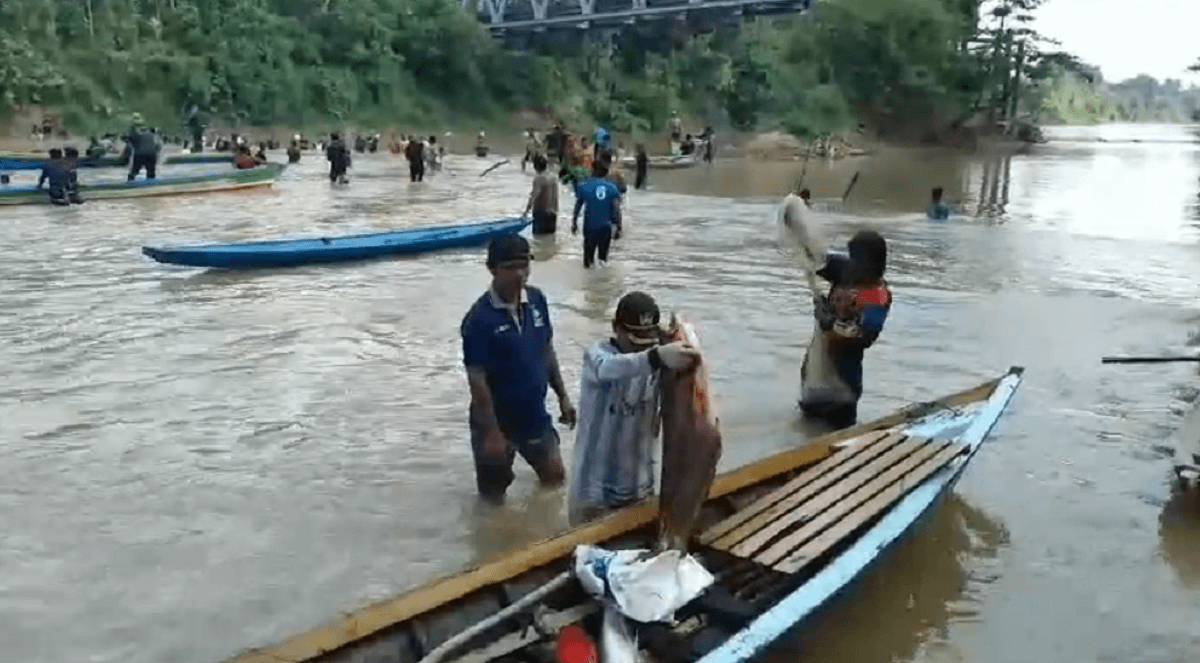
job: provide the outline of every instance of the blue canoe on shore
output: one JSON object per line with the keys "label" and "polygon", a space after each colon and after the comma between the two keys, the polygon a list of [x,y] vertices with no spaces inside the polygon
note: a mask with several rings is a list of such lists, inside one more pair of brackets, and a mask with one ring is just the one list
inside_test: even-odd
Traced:
{"label": "blue canoe on shore", "polygon": [[521,231],[530,221],[524,218],[507,218],[498,220],[468,224],[428,227],[335,237],[327,237],[174,247],[143,247],[142,253],[158,262],[198,267],[236,269],[279,268],[307,264],[360,260],[392,255],[416,253],[477,245],[502,235]]}

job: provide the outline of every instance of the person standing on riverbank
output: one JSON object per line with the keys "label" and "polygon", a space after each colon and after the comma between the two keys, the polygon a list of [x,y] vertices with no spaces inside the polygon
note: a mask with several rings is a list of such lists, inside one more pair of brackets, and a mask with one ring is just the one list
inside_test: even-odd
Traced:
{"label": "person standing on riverbank", "polygon": [[597,258],[603,264],[607,263],[609,250],[615,227],[621,227],[620,192],[617,187],[606,179],[608,172],[607,164],[602,160],[593,164],[592,177],[579,183],[575,187],[576,200],[572,222],[572,234],[578,234],[578,219],[580,212],[586,210],[584,216],[584,269],[591,267]]}
{"label": "person standing on riverbank", "polygon": [[574,452],[568,511],[571,526],[577,526],[647,497],[654,489],[654,446],[660,431],[660,370],[685,371],[700,360],[699,352],[678,340],[661,346],[660,310],[651,295],[634,291],[620,298],[612,323],[613,337],[593,344],[584,354],[580,391],[581,414]]}
{"label": "person standing on riverbank", "polygon": [[[820,334],[810,345],[802,366],[802,397],[800,406],[806,417],[822,421],[835,429],[847,428],[857,423],[857,405],[863,391],[862,363],[865,350],[875,342],[882,330],[892,303],[891,291],[883,277],[886,267],[887,248],[885,239],[874,231],[865,230],[857,233],[848,243],[848,258],[831,254],[817,274],[832,283],[828,296],[817,296],[813,306]],[[814,376],[826,376],[822,382]]]}
{"label": "person standing on riverbank", "polygon": [[464,359],[471,395],[469,424],[478,492],[486,501],[501,503],[513,477],[512,464],[518,452],[536,472],[543,487],[560,486],[565,478],[559,447],[559,437],[544,403],[549,388],[555,391],[561,408],[559,422],[573,428],[578,415],[566,391],[553,344],[553,330],[546,297],[539,289],[527,285],[532,257],[528,241],[514,233],[493,240],[488,249],[487,266],[493,277],[491,287],[471,307],[460,325]]}
{"label": "person standing on riverbank", "polygon": [[556,222],[558,206],[559,181],[547,171],[548,163],[546,157],[540,154],[535,154],[532,159],[535,173],[530,195],[523,216],[532,214],[532,231],[534,235],[554,234],[556,230]]}

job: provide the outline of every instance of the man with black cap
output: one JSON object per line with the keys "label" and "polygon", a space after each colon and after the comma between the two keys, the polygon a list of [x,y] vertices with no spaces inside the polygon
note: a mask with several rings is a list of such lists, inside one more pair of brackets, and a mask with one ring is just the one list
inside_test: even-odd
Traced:
{"label": "man with black cap", "polygon": [[627,294],[620,300],[612,323],[613,337],[595,344],[585,352],[581,381],[579,428],[575,445],[569,509],[571,524],[577,525],[642,499],[654,491],[654,443],[660,432],[660,369],[684,371],[699,361],[699,352],[679,341],[659,345],[663,337],[658,306],[650,295],[635,291]]}
{"label": "man with black cap", "polygon": [[540,290],[527,285],[532,255],[527,240],[514,233],[494,239],[488,249],[487,265],[493,276],[491,288],[474,303],[462,321],[463,351],[471,395],[469,420],[479,494],[491,502],[501,502],[513,477],[512,464],[518,452],[531,465],[544,486],[560,486],[565,477],[559,449],[559,438],[544,404],[548,387],[554,389],[560,404],[560,422],[574,428],[577,413],[566,392],[552,342],[553,332],[546,298]]}
{"label": "man with black cap", "polygon": [[[816,273],[831,283],[830,294],[816,298],[814,310],[821,336],[810,345],[802,366],[802,390],[801,409],[807,417],[822,421],[837,430],[851,426],[857,422],[857,404],[863,392],[863,375],[862,364],[865,350],[878,339],[890,310],[892,295],[883,277],[886,265],[887,247],[884,238],[874,231],[862,230],[848,242],[848,257],[830,254],[826,265]],[[812,378],[816,375],[826,376],[823,382]]]}

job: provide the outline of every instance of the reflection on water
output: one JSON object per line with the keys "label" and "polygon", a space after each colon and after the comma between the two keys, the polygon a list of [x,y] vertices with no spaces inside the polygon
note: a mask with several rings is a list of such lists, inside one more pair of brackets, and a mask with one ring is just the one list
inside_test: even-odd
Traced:
{"label": "reflection on water", "polygon": [[1164,507],[1158,521],[1161,556],[1168,562],[1182,584],[1192,590],[1200,592],[1200,520],[1200,496],[1194,492],[1180,492],[1173,495]]}
{"label": "reflection on water", "polygon": [[998,579],[1000,550],[1008,544],[1008,534],[999,522],[953,495],[939,503],[921,525],[918,535],[904,537],[865,577],[833,601],[786,642],[777,646],[767,659],[773,663],[796,660],[815,661],[911,661],[919,651],[949,648],[949,622],[969,624],[979,620],[979,600]]}
{"label": "reflection on water", "polygon": [[[505,508],[484,510],[475,502],[458,324],[489,281],[482,247],[372,262],[243,273],[208,272],[158,265],[140,255],[139,246],[363,232],[510,215],[524,206],[531,178],[512,163],[478,177],[494,161],[454,156],[424,183],[409,184],[402,159],[380,154],[356,157],[349,187],[329,186],[323,161],[308,154],[272,191],[133,201],[97,201],[77,209],[13,208],[1,212],[0,337],[2,435],[0,633],[8,658],[33,663],[87,660],[141,663],[216,661],[243,647],[262,645],[559,529],[563,523],[561,492],[542,491],[521,461]],[[805,183],[827,206],[819,213],[838,245],[864,227],[887,236],[894,303],[884,334],[866,356],[863,418],[971,386],[1019,363],[1029,369],[1013,407],[945,505],[798,640],[805,661],[1172,661],[1197,647],[1200,605],[1193,526],[1145,497],[1166,493],[1170,443],[1198,379],[1194,365],[1100,366],[1103,355],[1173,353],[1200,319],[1197,151],[1192,128],[1109,126],[1049,131],[1052,142],[1013,157],[951,155],[933,150],[888,150],[874,158],[810,163]],[[565,214],[556,237],[535,239],[532,283],[547,292],[565,380],[576,386],[584,347],[611,334],[609,319],[621,293],[640,288],[698,323],[723,422],[723,471],[804,442],[797,422],[798,368],[811,330],[810,295],[778,242],[773,208],[803,165],[727,162],[651,174],[651,190],[631,193],[625,232],[608,267],[585,272]],[[930,189],[942,185],[961,213],[937,224],[923,216]],[[856,171],[861,178],[843,206],[839,198]],[[562,430],[563,454],[569,458],[574,435]]]}

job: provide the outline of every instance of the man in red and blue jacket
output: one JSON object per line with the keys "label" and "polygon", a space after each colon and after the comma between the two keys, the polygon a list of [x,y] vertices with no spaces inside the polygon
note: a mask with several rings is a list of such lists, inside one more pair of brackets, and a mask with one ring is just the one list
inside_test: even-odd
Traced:
{"label": "man in red and blue jacket", "polygon": [[[848,243],[848,257],[831,255],[826,264],[817,274],[831,283],[829,294],[818,298],[814,310],[822,337],[814,340],[809,352],[823,352],[824,356],[806,355],[802,375],[804,394],[800,404],[805,415],[825,422],[837,430],[851,426],[857,422],[857,405],[863,390],[863,375],[862,364],[865,350],[875,342],[882,330],[891,306],[892,294],[883,276],[886,266],[887,248],[885,240],[877,232],[866,230],[856,234]],[[811,362],[822,362],[833,370],[822,372],[828,376],[828,384],[810,384]]]}

